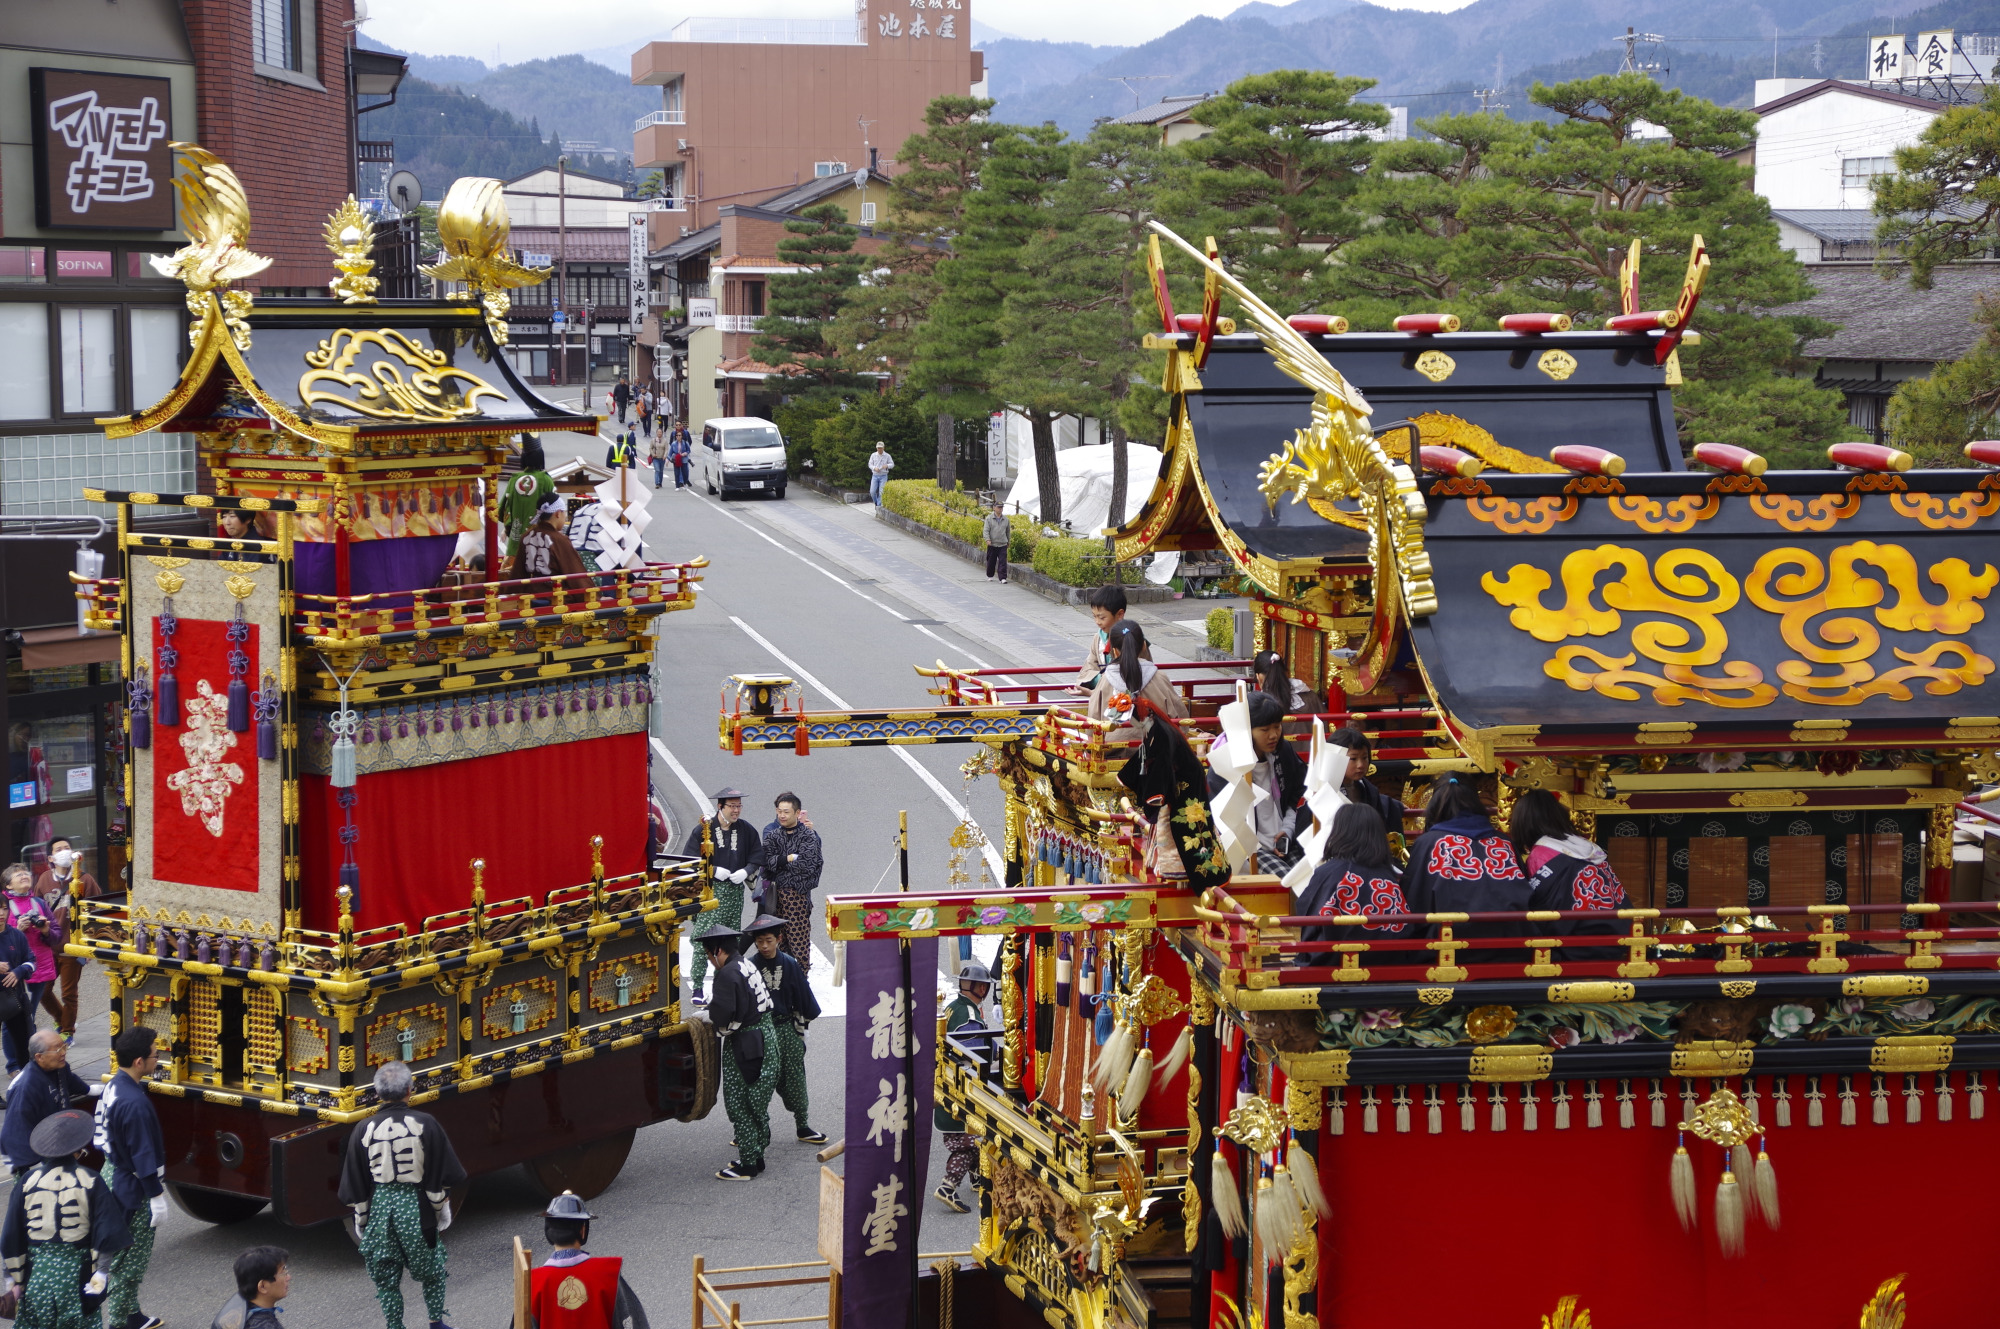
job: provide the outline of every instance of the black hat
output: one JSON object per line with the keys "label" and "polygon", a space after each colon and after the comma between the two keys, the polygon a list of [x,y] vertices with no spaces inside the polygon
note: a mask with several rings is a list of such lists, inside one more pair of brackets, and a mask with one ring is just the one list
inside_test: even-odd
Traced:
{"label": "black hat", "polygon": [[706,950],[720,942],[740,942],[743,935],[739,930],[726,926],[718,926],[710,929],[694,940]]}
{"label": "black hat", "polygon": [[788,920],[768,913],[760,913],[750,924],[746,930],[747,934],[753,937],[762,932],[780,930],[787,924]]}
{"label": "black hat", "polygon": [[574,1192],[566,1190],[559,1195],[553,1197],[545,1210],[544,1216],[548,1218],[576,1222],[587,1222],[595,1217],[588,1211],[583,1202]]}
{"label": "black hat", "polygon": [[719,804],[732,800],[741,800],[744,796],[742,791],[732,786],[728,786],[714,795],[714,800]]}
{"label": "black hat", "polygon": [[41,1158],[53,1160],[68,1158],[91,1143],[94,1131],[93,1117],[89,1113],[75,1109],[68,1109],[49,1116],[36,1125],[31,1135],[30,1147]]}

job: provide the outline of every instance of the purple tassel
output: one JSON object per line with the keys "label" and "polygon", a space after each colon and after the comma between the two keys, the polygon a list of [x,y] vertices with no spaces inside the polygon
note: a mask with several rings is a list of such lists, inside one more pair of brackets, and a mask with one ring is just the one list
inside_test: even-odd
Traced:
{"label": "purple tassel", "polygon": [[596,711],[598,698],[596,688],[589,689],[586,695],[586,706],[587,710],[594,713]]}
{"label": "purple tassel", "polygon": [[189,937],[185,931],[179,931],[175,933],[173,950],[175,958],[184,962],[189,958]]}
{"label": "purple tassel", "polygon": [[396,728],[396,737],[401,738],[406,738],[410,736],[407,717],[399,710],[397,715]]}
{"label": "purple tassel", "polygon": [[161,925],[155,932],[155,953],[160,958],[168,958],[172,953],[172,939],[169,929]]}
{"label": "purple tassel", "polygon": [[144,921],[134,922],[132,948],[136,954],[146,954],[148,941],[148,930]]}
{"label": "purple tassel", "polygon": [[151,744],[152,718],[148,707],[142,702],[129,710],[131,746],[135,749],[149,749]]}
{"label": "purple tassel", "polygon": [[649,682],[641,682],[638,689],[639,701],[641,705],[650,704],[652,695]]}
{"label": "purple tassel", "polygon": [[514,700],[511,695],[508,698],[505,709],[505,718],[507,723],[514,723],[516,719]]}
{"label": "purple tassel", "polygon": [[481,712],[475,704],[470,710],[469,715],[469,721],[472,728],[476,729],[481,727]]}
{"label": "purple tassel", "polygon": [[277,725],[274,719],[264,718],[259,720],[257,731],[258,756],[261,760],[274,761],[278,759],[278,738]]}
{"label": "purple tassel", "polygon": [[259,958],[259,968],[267,972],[275,970],[277,965],[277,951],[274,943],[267,939],[263,944]]}
{"label": "purple tassel", "polygon": [[177,675],[172,672],[165,672],[159,678],[157,698],[157,722],[162,727],[178,727],[181,722]]}
{"label": "purple tassel", "polygon": [[536,711],[536,719],[547,718],[549,713],[547,703],[545,697],[540,697],[537,702]]}
{"label": "purple tassel", "polygon": [[246,681],[239,677],[232,677],[227,685],[227,726],[230,731],[236,733],[248,732],[250,727],[250,698]]}
{"label": "purple tassel", "polygon": [[208,964],[213,962],[214,953],[210,938],[207,934],[201,934],[195,948],[195,958],[199,963]]}
{"label": "purple tassel", "polygon": [[620,689],[620,697],[619,706],[626,707],[630,705],[632,700],[632,689],[628,680]]}
{"label": "purple tassel", "polygon": [[451,711],[451,727],[454,732],[461,732],[464,727],[464,719],[460,708],[455,702]]}

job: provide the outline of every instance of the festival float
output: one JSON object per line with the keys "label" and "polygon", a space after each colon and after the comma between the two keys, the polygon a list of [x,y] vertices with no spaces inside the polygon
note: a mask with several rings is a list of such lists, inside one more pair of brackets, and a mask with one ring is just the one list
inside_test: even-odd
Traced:
{"label": "festival float", "polygon": [[[1311,750],[1316,815],[1337,806],[1323,728],[1348,722],[1372,735],[1376,783],[1414,806],[1441,775],[1473,779],[1504,816],[1524,790],[1550,790],[1605,852],[1633,904],[1587,949],[1562,932],[1585,913],[1299,916],[1292,889],[1250,868],[1240,768],[1216,761],[1230,788],[1175,832],[1186,878],[1156,876],[1125,770],[1137,749],[1061,694],[1074,666],[933,671],[935,710],[813,713],[780,676],[741,676],[720,720],[732,752],[903,743],[981,743],[967,774],[994,773],[1006,797],[1000,887],[830,898],[826,921],[853,974],[868,947],[910,950],[906,980],[943,936],[999,936],[1000,1024],[941,1038],[927,1092],[983,1137],[978,1262],[995,1325],[1374,1329],[1444,1316],[1500,1326],[1969,1325],[1991,1318],[1980,1242],[1998,1216],[1989,1094],[2000,1090],[2000,938],[1991,905],[1953,897],[1954,821],[2000,773],[2000,704],[1987,617],[2000,472],[1915,469],[1893,448],[1835,445],[1828,470],[1774,471],[1750,450],[1681,442],[1671,400],[1709,263],[1697,239],[1675,308],[1640,309],[1635,245],[1619,312],[1591,331],[1551,313],[1508,316],[1494,332],[1462,332],[1451,314],[1408,315],[1389,333],[1351,333],[1336,315],[1278,316],[1206,254],[1156,226],[1203,274],[1202,313],[1176,314],[1157,241],[1151,254],[1172,416],[1160,471],[1144,509],[1114,536],[1120,554],[1224,548],[1256,600],[1259,640],[1327,701],[1291,730]],[[907,1180],[879,1159],[857,1189],[852,1096],[842,1253],[848,1289],[871,1275],[882,1307],[918,1269],[881,1241],[885,1174],[923,1198],[923,1158]],[[1181,727],[1197,754],[1246,718],[1215,671],[1169,666],[1192,711]],[[1877,1213],[1900,1200],[1951,1221],[1829,1236],[1829,1215]],[[875,1083],[868,1044],[849,1041],[849,1082]],[[1360,940],[1301,942],[1306,925],[1345,925]],[[1251,329],[1238,335],[1220,314],[1225,290]],[[1414,940],[1368,939],[1397,922],[1419,925]],[[2000,444],[1972,444],[1970,461],[2000,466]]]}
{"label": "festival float", "polygon": [[[460,179],[438,213],[446,259],[427,271],[465,293],[436,299],[375,299],[370,221],[350,198],[325,228],[336,271],[329,299],[260,299],[234,287],[269,264],[250,250],[250,205],[230,168],[194,144],[176,144],[186,247],[158,263],[187,286],[191,349],[177,385],[146,410],[99,422],[114,441],[157,430],[195,434],[212,493],[86,492],[117,515],[117,575],[76,582],[94,628],[121,634],[134,851],[127,891],[83,904],[67,953],[101,962],[110,981],[111,1028],[153,1027],[167,1053],[150,1088],[166,1135],[168,1192],[197,1219],[229,1223],[263,1209],[294,1225],[344,1216],[335,1191],[344,1136],[376,1107],[370,1081],[386,1060],[410,1064],[418,1103],[442,1122],[472,1174],[521,1163],[544,1190],[597,1194],[616,1177],[639,1126],[705,1115],[716,1091],[714,1035],[680,1017],[679,930],[707,898],[698,860],[648,856],[647,718],[658,616],[692,606],[703,563],[644,563],[635,521],[616,522],[602,572],[512,580],[503,575],[497,499],[516,435],[597,431],[598,420],[540,400],[503,354],[507,290],[550,275],[513,264],[498,181]],[[166,507],[214,520],[204,536],[135,531],[134,510]],[[485,573],[444,575],[464,534],[485,547]]]}

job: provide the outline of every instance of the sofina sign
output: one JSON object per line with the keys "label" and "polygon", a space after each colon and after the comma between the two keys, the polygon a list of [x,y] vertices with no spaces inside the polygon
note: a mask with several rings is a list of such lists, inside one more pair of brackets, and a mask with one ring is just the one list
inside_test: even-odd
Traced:
{"label": "sofina sign", "polygon": [[30,69],[30,108],[35,165],[37,224],[42,227],[166,231],[175,227],[171,148],[170,81],[164,78],[45,68]]}

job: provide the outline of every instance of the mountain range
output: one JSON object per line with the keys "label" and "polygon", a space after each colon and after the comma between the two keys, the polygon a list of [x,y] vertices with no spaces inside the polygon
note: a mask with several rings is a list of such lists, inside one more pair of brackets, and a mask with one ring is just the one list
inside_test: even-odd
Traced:
{"label": "mountain range", "polygon": [[998,119],[1019,123],[1053,122],[1073,135],[1086,133],[1094,122],[1170,95],[1214,92],[1246,74],[1280,68],[1317,68],[1376,79],[1374,98],[1411,107],[1413,118],[1478,107],[1473,89],[1498,89],[1516,118],[1531,112],[1526,92],[1533,84],[1619,70],[1627,28],[1667,35],[1661,45],[1639,42],[1637,57],[1667,66],[1655,74],[1664,83],[1727,105],[1749,106],[1757,77],[1860,77],[1867,35],[1941,28],[2000,33],[2000,0],[1946,0],[1915,13],[1881,14],[1879,0],[1483,0],[1448,13],[1390,9],[1356,0],[1298,0],[1282,6],[1254,0],[1221,19],[1198,17],[1142,45],[1122,49],[1020,39],[991,42],[985,48]]}

